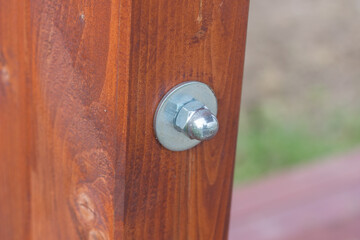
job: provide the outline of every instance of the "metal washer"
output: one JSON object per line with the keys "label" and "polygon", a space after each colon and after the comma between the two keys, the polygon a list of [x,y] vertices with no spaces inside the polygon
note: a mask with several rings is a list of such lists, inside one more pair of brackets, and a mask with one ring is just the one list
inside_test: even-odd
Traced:
{"label": "metal washer", "polygon": [[154,118],[154,128],[156,137],[161,144],[166,148],[173,151],[181,151],[189,149],[202,142],[194,139],[191,139],[183,133],[178,131],[174,127],[174,120],[177,113],[184,104],[194,99],[195,99],[203,103],[216,117],[217,113],[217,100],[215,94],[209,86],[203,83],[196,81],[191,81],[187,82],[184,82],[174,87],[163,97],[158,106]]}

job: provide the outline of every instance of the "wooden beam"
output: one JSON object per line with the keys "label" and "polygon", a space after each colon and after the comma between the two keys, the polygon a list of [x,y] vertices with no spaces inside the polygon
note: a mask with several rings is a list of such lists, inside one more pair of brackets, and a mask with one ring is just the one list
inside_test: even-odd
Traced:
{"label": "wooden beam", "polygon": [[[240,98],[248,8],[248,0],[202,0],[198,1],[136,0],[84,1],[47,0],[26,2],[0,0],[0,125],[0,212],[0,239],[225,239],[227,234]],[[185,152],[172,152],[165,149],[155,140],[152,123],[154,112],[162,96],[174,85],[190,79],[204,82],[213,88],[218,99],[220,130],[214,139]]]}

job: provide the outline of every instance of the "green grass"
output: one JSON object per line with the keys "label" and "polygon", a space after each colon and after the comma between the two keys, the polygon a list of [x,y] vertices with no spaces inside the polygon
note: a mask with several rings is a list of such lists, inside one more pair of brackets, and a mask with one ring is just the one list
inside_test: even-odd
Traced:
{"label": "green grass", "polygon": [[244,113],[240,118],[237,155],[237,159],[235,171],[235,183],[249,181],[279,170],[295,166],[300,164],[318,159],[323,156],[345,151],[360,144],[360,115],[351,117],[344,114],[339,114],[335,115],[321,123],[321,127],[313,127],[311,119],[305,120],[291,120],[285,121],[269,115],[260,110],[256,110],[249,113]]}

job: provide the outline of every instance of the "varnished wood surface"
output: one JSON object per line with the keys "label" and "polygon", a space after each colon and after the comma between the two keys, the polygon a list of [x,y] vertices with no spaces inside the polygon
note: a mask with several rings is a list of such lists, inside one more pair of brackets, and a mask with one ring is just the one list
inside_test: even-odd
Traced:
{"label": "varnished wood surface", "polygon": [[[243,65],[248,6],[248,0],[224,0],[174,1],[160,0],[62,1],[58,0],[12,1],[0,0],[0,220],[0,239],[225,239],[227,235]],[[218,96],[220,129],[216,138],[188,151],[176,153],[163,149],[155,139],[152,125],[153,115],[160,98],[174,85],[190,79],[208,83]]]}

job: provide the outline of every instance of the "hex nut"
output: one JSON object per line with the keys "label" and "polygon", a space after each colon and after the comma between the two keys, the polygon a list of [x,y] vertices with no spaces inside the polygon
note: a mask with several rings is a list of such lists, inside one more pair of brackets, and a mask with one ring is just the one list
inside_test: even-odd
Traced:
{"label": "hex nut", "polygon": [[184,105],[179,111],[174,120],[174,126],[179,132],[183,132],[186,135],[191,139],[195,139],[201,141],[210,139],[215,136],[218,130],[218,122],[216,118],[206,106],[200,102],[195,100],[192,100]]}
{"label": "hex nut", "polygon": [[174,125],[177,130],[181,132],[187,132],[187,125],[192,116],[196,113],[196,111],[205,107],[205,105],[198,101],[194,100],[185,104],[179,111],[177,115],[174,120]]}

